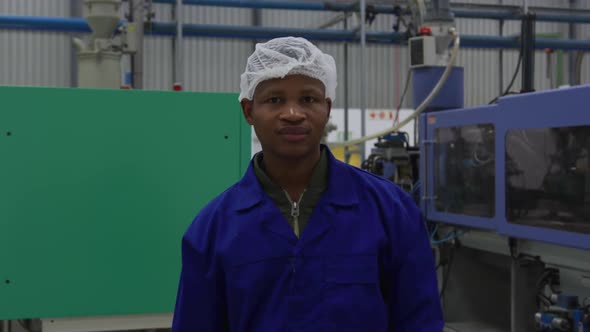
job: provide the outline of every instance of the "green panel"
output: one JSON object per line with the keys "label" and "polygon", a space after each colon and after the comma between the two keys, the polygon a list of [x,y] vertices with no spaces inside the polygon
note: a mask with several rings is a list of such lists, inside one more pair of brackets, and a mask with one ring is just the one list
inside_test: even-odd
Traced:
{"label": "green panel", "polygon": [[179,272],[181,236],[201,207],[241,177],[250,156],[250,129],[242,118],[236,94],[229,94],[4,87],[0,89],[0,264],[0,319],[162,313],[173,311]]}

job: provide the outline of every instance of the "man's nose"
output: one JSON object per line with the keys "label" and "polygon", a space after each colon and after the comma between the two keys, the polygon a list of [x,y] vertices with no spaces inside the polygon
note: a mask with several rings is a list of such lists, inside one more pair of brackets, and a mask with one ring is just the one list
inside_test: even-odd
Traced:
{"label": "man's nose", "polygon": [[305,113],[299,106],[291,104],[287,104],[281,113],[281,119],[285,121],[294,122],[298,122],[304,120],[306,116]]}

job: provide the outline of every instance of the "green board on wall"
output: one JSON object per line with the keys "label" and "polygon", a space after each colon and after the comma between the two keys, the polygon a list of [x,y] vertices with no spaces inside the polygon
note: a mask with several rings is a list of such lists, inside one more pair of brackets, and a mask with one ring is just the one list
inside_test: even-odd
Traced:
{"label": "green board on wall", "polygon": [[2,87],[0,94],[0,319],[167,313],[173,311],[179,272],[181,236],[201,207],[241,177],[250,158],[250,129],[242,118],[236,94],[101,90]]}

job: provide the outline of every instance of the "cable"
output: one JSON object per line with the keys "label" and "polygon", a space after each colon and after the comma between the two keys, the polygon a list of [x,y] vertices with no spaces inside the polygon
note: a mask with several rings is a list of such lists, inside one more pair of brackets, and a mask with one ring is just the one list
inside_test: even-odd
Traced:
{"label": "cable", "polygon": [[523,50],[519,51],[519,57],[517,63],[517,65],[510,82],[506,89],[502,95],[498,96],[488,103],[489,104],[494,104],[500,97],[508,95],[510,92],[510,90],[514,84],[519,73],[522,61],[522,51]]}
{"label": "cable", "polygon": [[431,242],[434,241],[434,238],[436,234],[437,233],[439,228],[439,224],[437,223],[434,228],[434,230],[433,230],[431,235],[430,236]]}
{"label": "cable", "polygon": [[459,238],[467,233],[466,231],[462,231],[458,232],[455,230],[454,230],[441,239],[439,240],[431,240],[431,243],[435,245],[437,245],[452,241]]}
{"label": "cable", "polygon": [[444,302],[444,298],[446,289],[447,289],[448,281],[450,278],[450,274],[453,261],[455,248],[453,247],[452,246],[450,253],[449,259],[446,270],[444,271],[443,276],[443,283],[441,289],[440,296],[441,302],[445,303]]}
{"label": "cable", "polygon": [[446,68],[438,82],[426,99],[421,103],[411,115],[392,128],[381,131],[371,135],[348,141],[327,143],[330,148],[345,146],[351,146],[359,144],[399,130],[401,128],[419,116],[439,93],[451,72],[451,70],[455,62],[458,53],[460,42],[460,37],[454,28],[451,28],[450,31],[453,35],[454,39],[454,44],[450,58]]}
{"label": "cable", "polygon": [[408,90],[410,81],[411,80],[412,72],[411,68],[407,70],[405,85],[396,110],[396,114],[394,120],[394,126],[398,124],[399,122],[399,116],[402,105]]}
{"label": "cable", "polygon": [[440,239],[436,240],[435,238],[439,228],[440,223],[436,223],[434,229],[431,234],[430,237],[431,244],[436,245],[437,245],[452,241],[459,238],[467,233],[467,231],[461,231],[457,232],[457,228],[455,228]]}
{"label": "cable", "polygon": [[418,182],[415,183],[412,188],[411,194],[415,194],[418,190],[419,189],[421,188],[421,184],[419,180]]}

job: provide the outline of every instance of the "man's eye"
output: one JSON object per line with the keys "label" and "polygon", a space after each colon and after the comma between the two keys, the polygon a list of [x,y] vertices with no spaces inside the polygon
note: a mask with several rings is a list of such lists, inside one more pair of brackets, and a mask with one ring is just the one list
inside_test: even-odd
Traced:
{"label": "man's eye", "polygon": [[313,103],[317,100],[313,97],[309,96],[306,96],[302,98],[302,101],[305,103]]}
{"label": "man's eye", "polygon": [[281,102],[281,98],[277,97],[271,97],[266,100],[267,103],[273,104],[277,104]]}

